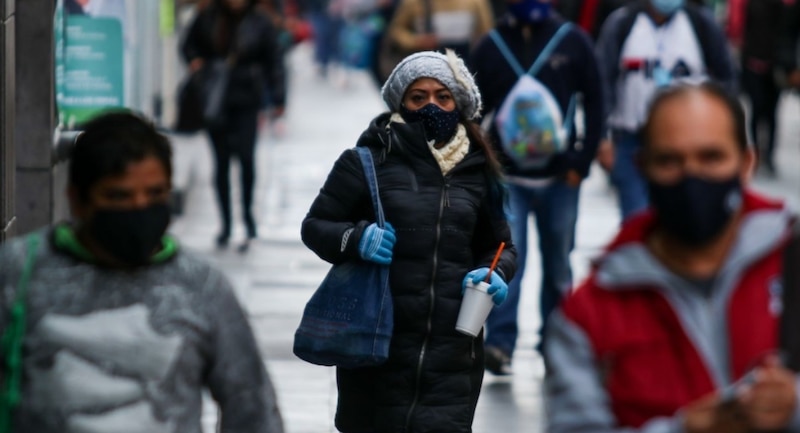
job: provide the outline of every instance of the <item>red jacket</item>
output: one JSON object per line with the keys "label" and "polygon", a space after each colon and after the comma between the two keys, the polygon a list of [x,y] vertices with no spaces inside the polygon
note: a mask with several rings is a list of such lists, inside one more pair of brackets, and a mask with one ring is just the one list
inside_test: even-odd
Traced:
{"label": "red jacket", "polygon": [[[546,350],[555,345],[552,356],[548,356],[548,368],[556,377],[557,386],[548,389],[555,411],[561,403],[566,408],[584,407],[589,419],[580,420],[580,415],[573,413],[575,425],[589,426],[594,419],[605,419],[604,411],[613,415],[613,425],[588,427],[585,431],[616,427],[640,427],[649,421],[662,418],[666,423],[681,407],[741,377],[767,353],[776,348],[780,306],[780,288],[781,254],[787,239],[790,216],[780,205],[748,192],[744,201],[744,215],[738,240],[713,285],[712,294],[705,298],[682,278],[671,273],[646,251],[643,241],[656,225],[653,214],[642,215],[626,224],[584,284],[565,300],[553,325],[556,329],[552,341],[548,338]],[[587,382],[571,384],[569,377],[595,377],[601,399],[585,388]],[[581,349],[565,349],[576,341],[588,343],[585,360],[578,359]]]}

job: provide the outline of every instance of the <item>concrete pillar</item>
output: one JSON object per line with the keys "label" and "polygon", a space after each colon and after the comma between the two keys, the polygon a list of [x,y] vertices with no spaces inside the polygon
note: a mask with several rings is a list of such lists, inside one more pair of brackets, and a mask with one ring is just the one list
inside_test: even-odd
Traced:
{"label": "concrete pillar", "polygon": [[63,187],[53,186],[53,138],[55,123],[54,94],[54,36],[53,31],[55,4],[54,0],[16,0],[16,48],[18,53],[26,53],[16,58],[16,84],[17,88],[16,103],[16,191],[17,233],[22,234],[51,223],[54,217],[54,194],[61,195]]}
{"label": "concrete pillar", "polygon": [[0,0],[0,242],[14,234],[15,228],[15,194],[14,131],[15,97],[15,27],[14,0]]}

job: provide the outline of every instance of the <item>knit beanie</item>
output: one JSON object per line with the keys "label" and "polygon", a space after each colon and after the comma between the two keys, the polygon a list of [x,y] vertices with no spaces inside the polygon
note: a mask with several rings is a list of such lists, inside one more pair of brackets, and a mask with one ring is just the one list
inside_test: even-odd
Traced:
{"label": "knit beanie", "polygon": [[453,94],[457,107],[466,118],[473,119],[479,116],[482,106],[480,93],[473,78],[462,59],[457,56],[452,50],[447,50],[445,54],[432,51],[417,52],[406,57],[392,71],[382,89],[382,98],[392,112],[398,112],[407,87],[420,78],[432,78],[442,83]]}

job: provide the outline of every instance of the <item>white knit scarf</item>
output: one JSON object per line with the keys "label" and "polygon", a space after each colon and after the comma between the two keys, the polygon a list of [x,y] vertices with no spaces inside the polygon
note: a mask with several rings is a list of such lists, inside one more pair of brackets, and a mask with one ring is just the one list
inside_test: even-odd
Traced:
{"label": "white knit scarf", "polygon": [[[466,156],[469,151],[470,143],[465,127],[461,124],[458,124],[456,133],[452,139],[442,147],[437,149],[433,141],[428,142],[428,147],[436,160],[443,174],[445,175]],[[406,123],[399,113],[393,113],[389,122]]]}

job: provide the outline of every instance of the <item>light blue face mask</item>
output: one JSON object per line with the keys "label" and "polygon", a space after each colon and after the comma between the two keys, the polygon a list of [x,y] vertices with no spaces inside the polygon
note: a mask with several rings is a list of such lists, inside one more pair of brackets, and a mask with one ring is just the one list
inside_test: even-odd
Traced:
{"label": "light blue face mask", "polygon": [[661,14],[666,16],[671,15],[680,9],[684,4],[685,0],[650,0],[654,8]]}

